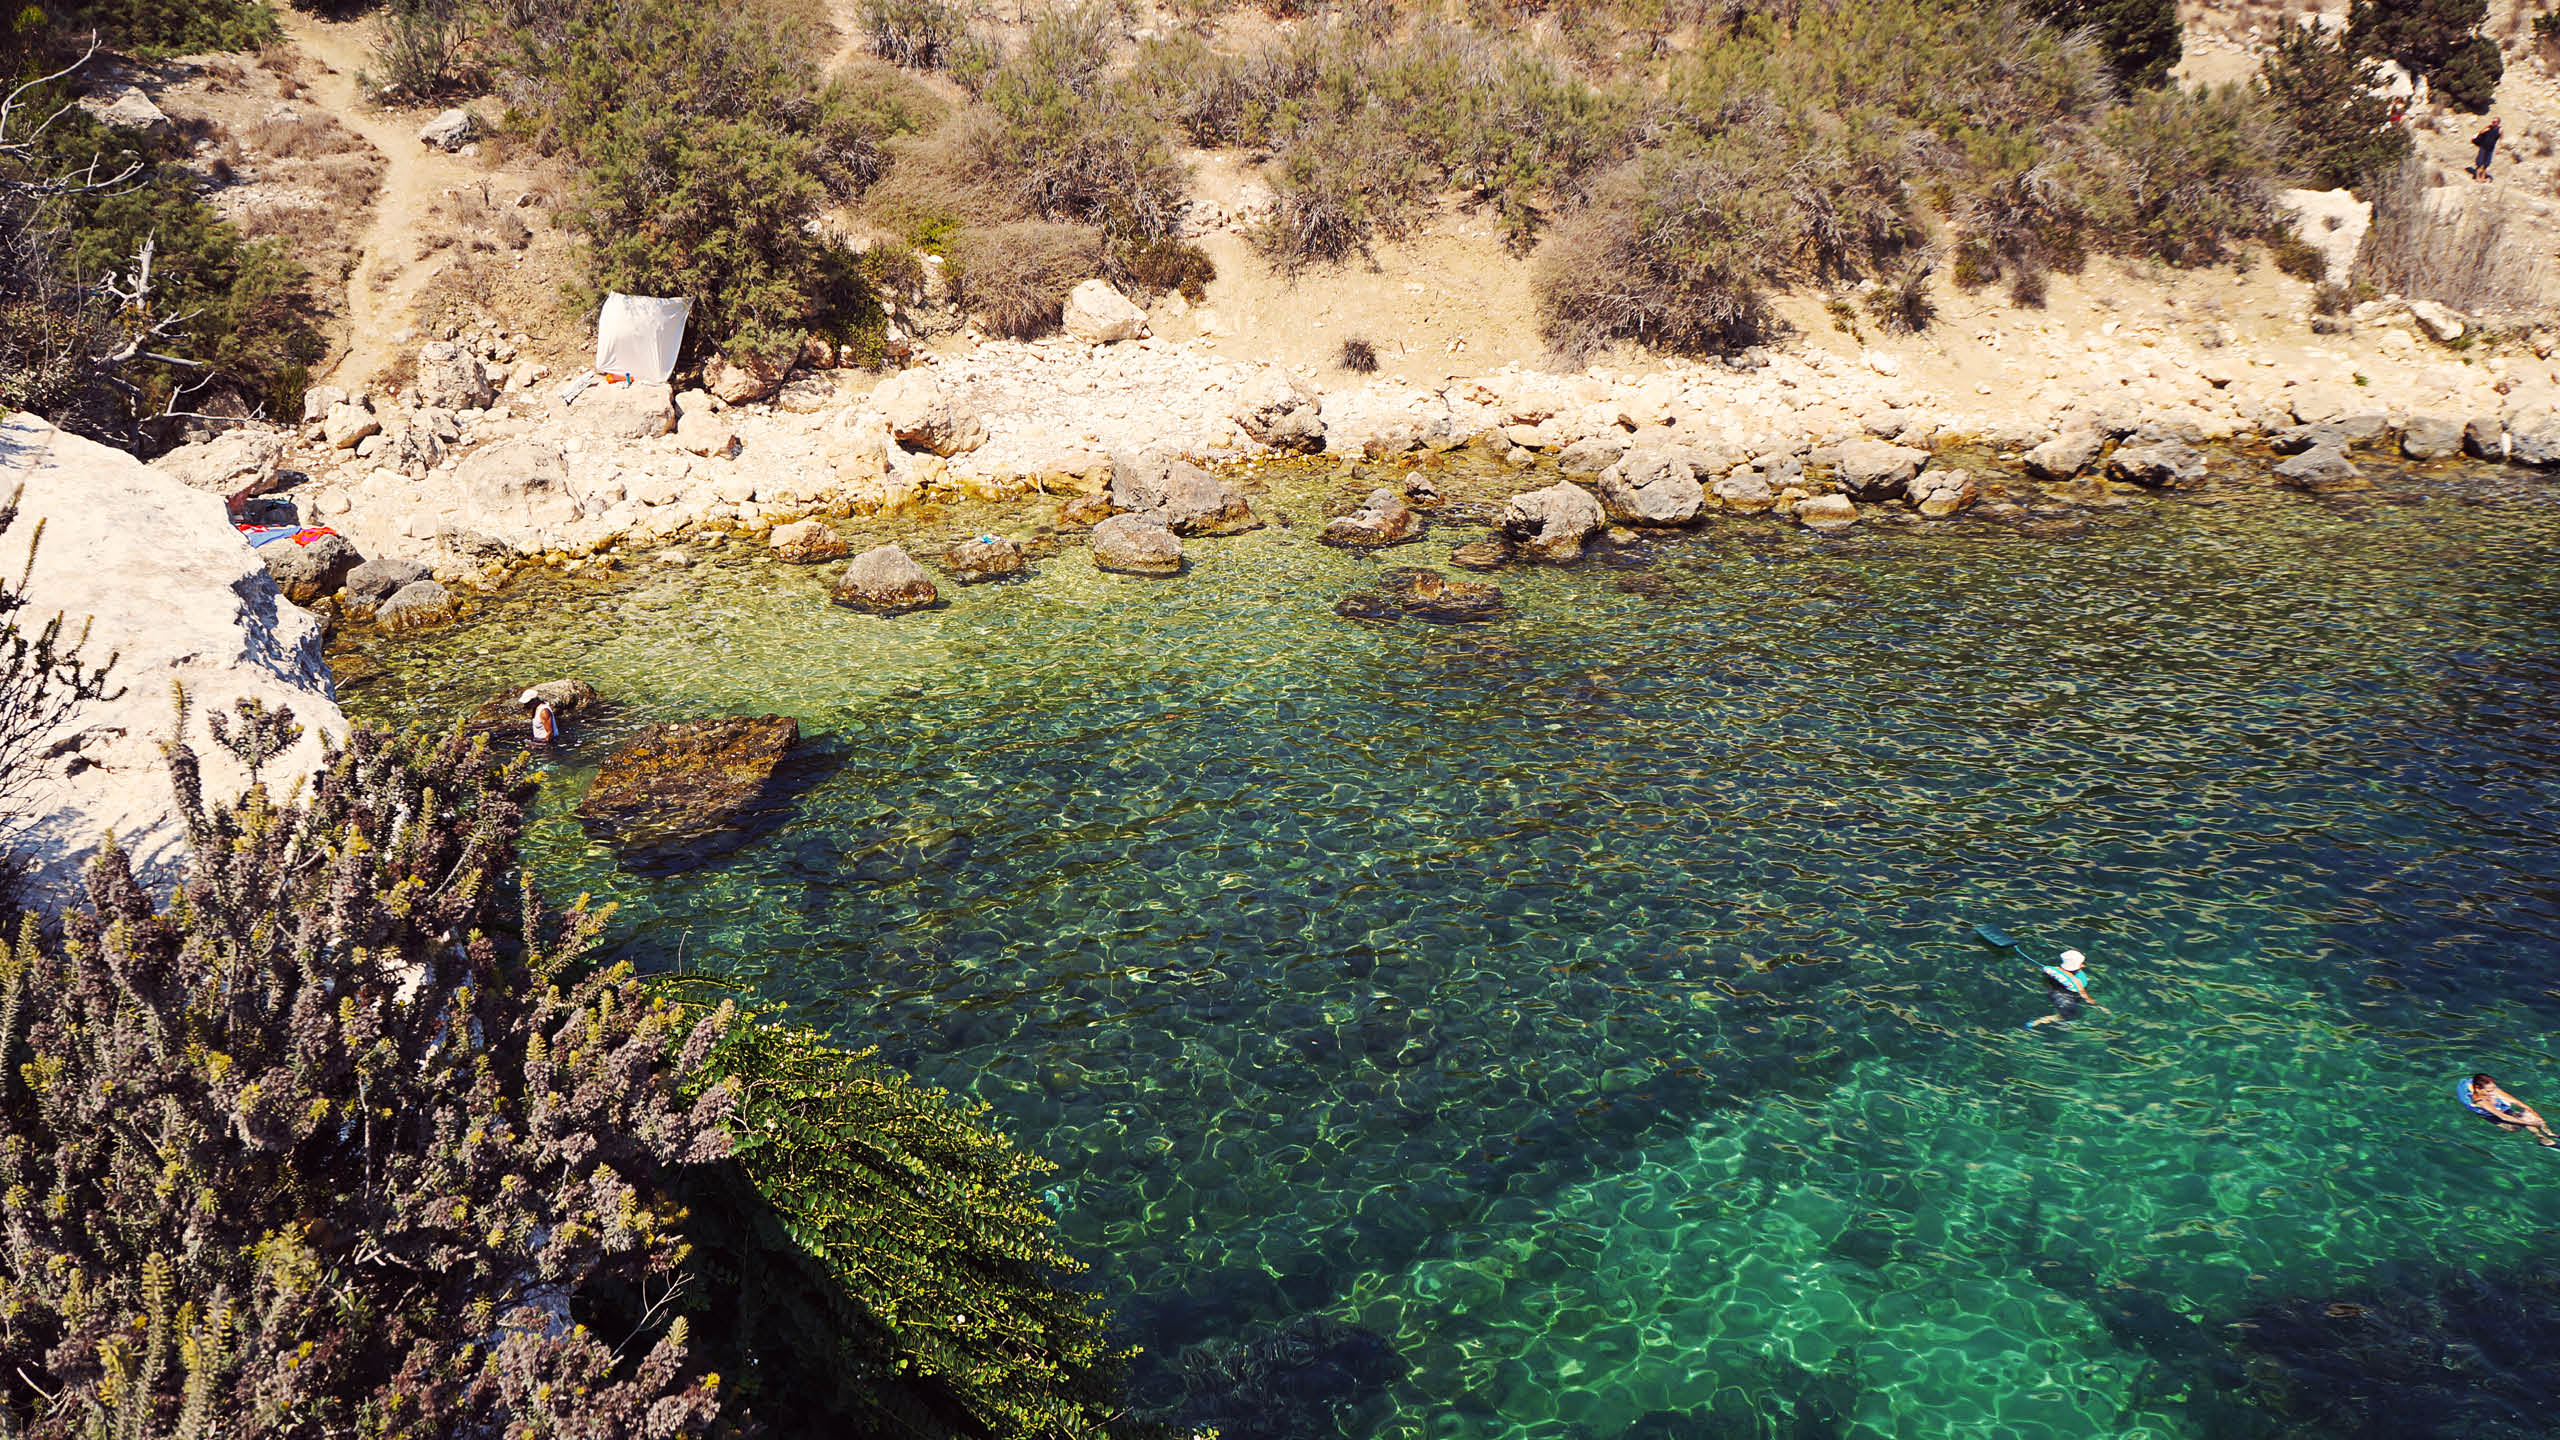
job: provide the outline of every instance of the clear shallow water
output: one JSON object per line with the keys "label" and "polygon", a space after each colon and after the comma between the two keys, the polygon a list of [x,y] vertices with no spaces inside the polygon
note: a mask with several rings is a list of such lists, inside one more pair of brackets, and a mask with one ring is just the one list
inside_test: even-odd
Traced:
{"label": "clear shallow water", "polygon": [[[2512,1270],[2560,1217],[2560,1155],[2476,1128],[2452,1104],[2453,1077],[2483,1067],[2547,1109],[2560,1102],[2560,1060],[2543,1033],[2560,1000],[2558,503],[2536,481],[2434,475],[2390,503],[2341,507],[2252,492],[2219,506],[2145,503],[2062,540],[1971,524],[1831,541],[1740,523],[1661,547],[1649,570],[1504,571],[1513,616],[1489,627],[1368,629],[1329,612],[1379,564],[1315,546],[1308,526],[1198,544],[1180,582],[1106,578],[1069,550],[1027,583],[955,592],[944,611],[883,622],[826,606],[823,575],[739,559],[497,612],[471,629],[379,652],[394,673],[349,697],[368,717],[448,719],[495,689],[575,673],[626,707],[565,766],[530,850],[547,885],[619,901],[622,938],[650,961],[725,972],[998,1113],[1061,1168],[1056,1200],[1149,1360],[1146,1398],[1239,1435],[2175,1437],[2247,1432],[2218,1363],[2263,1307],[2407,1274]],[[626,874],[565,815],[613,733],[646,719],[767,710],[797,715],[829,760],[790,822],[708,869],[667,879]],[[2104,1013],[2026,1033],[2043,1004],[2032,965],[1979,943],[1975,921],[2090,954]],[[1384,563],[1434,563],[1474,531],[1445,528]]]}

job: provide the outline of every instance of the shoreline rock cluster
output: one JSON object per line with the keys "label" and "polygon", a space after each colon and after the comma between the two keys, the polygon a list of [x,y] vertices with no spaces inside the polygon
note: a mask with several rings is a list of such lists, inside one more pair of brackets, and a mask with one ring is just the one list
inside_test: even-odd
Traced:
{"label": "shoreline rock cluster", "polygon": [[[2387,432],[2415,459],[2461,452],[2533,465],[2560,463],[2560,371],[2526,351],[2474,360],[2436,345],[2417,311],[2375,303],[2359,336],[2288,366],[2193,329],[2107,330],[2074,348],[2059,334],[2018,364],[2037,378],[2015,393],[1956,395],[1922,385],[1896,353],[1755,349],[1729,360],[1559,374],[1513,369],[1426,386],[1371,376],[1325,390],[1309,376],[1098,323],[1093,341],[988,342],[884,376],[835,367],[821,346],[786,373],[714,366],[701,390],[577,379],[555,387],[493,326],[421,350],[414,384],[388,397],[314,390],[300,431],[238,430],[163,457],[161,468],[279,519],[336,528],[346,544],[278,558],[280,583],[303,604],[330,597],[342,616],[400,629],[449,621],[461,590],[533,561],[576,569],[601,557],[659,550],[696,529],[767,538],[779,557],[812,564],[845,555],[830,519],[953,501],[1055,503],[1060,525],[1092,529],[1097,563],[1138,574],[1180,574],[1184,538],[1238,533],[1262,522],[1213,467],[1272,455],[1379,464],[1461,449],[1525,474],[1499,525],[1502,546],[1457,563],[1571,559],[1598,527],[1675,528],[1715,513],[1776,515],[1816,529],[1846,529],[1888,508],[1938,520],[1974,509],[1985,493],[1978,477],[1939,458],[1957,447],[2014,462],[2065,500],[2097,498],[2108,485],[2185,488],[2208,470],[2201,447],[2237,438],[2309,436],[2283,477],[2323,493],[2356,484],[2350,451]],[[1419,537],[1425,523],[1392,490],[1327,524],[1333,543],[1377,549]],[[1011,574],[998,547],[947,569],[958,581]],[[1563,490],[1527,472],[1548,461],[1565,476]]]}

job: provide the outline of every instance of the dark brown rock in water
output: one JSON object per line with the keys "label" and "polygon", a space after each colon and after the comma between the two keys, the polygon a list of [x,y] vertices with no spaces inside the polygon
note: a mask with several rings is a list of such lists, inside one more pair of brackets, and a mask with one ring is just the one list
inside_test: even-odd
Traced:
{"label": "dark brown rock in water", "polygon": [[1428,568],[1400,567],[1388,570],[1382,578],[1382,588],[1406,616],[1438,623],[1467,623],[1491,620],[1501,613],[1503,602],[1499,588],[1482,582],[1453,579]]}
{"label": "dark brown rock in water", "polygon": [[1112,503],[1106,495],[1079,495],[1068,499],[1059,508],[1057,520],[1062,526],[1089,527],[1100,523],[1114,514]]}
{"label": "dark brown rock in water", "polygon": [[1344,618],[1357,621],[1392,624],[1402,617],[1402,607],[1387,597],[1374,591],[1359,591],[1343,598],[1334,608],[1336,614]]}
{"label": "dark brown rock in water", "polygon": [[1501,568],[1511,561],[1511,551],[1507,542],[1498,536],[1456,547],[1450,554],[1451,563],[1463,568],[1483,572]]}
{"label": "dark brown rock in water", "polygon": [[770,715],[759,717],[738,716],[652,725],[608,755],[576,813],[584,826],[628,860],[673,866],[721,853],[744,842],[758,822],[772,817],[782,805],[781,770],[800,740],[797,720]]}
{"label": "dark brown rock in water", "polygon": [[927,573],[897,545],[883,545],[856,557],[833,587],[831,598],[837,603],[869,614],[894,615],[925,609],[938,603],[938,592]]}
{"label": "dark brown rock in water", "polygon": [[1146,515],[1131,514],[1111,517],[1095,527],[1089,548],[1096,567],[1108,571],[1148,575],[1179,575],[1184,561],[1183,546],[1173,532]]}
{"label": "dark brown rock in water", "polygon": [[838,531],[825,520],[811,518],[775,527],[768,539],[768,544],[777,559],[790,564],[824,563],[844,558],[850,549]]}
{"label": "dark brown rock in water", "polygon": [[945,556],[945,563],[958,581],[964,585],[982,583],[1021,574],[1028,568],[1021,549],[1010,540],[998,536],[982,535],[965,541],[951,548]]}

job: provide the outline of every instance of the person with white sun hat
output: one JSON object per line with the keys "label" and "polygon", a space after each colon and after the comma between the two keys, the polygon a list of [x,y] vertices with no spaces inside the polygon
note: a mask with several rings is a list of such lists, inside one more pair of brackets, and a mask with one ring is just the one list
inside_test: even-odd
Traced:
{"label": "person with white sun hat", "polygon": [[2030,1021],[2025,1028],[2031,1029],[2045,1024],[2071,1020],[2077,1017],[2083,1007],[2090,1006],[2105,1010],[2090,997],[2085,955],[2075,949],[2067,949],[2060,953],[2058,964],[2040,967],[2047,984],[2047,995],[2056,1012]]}

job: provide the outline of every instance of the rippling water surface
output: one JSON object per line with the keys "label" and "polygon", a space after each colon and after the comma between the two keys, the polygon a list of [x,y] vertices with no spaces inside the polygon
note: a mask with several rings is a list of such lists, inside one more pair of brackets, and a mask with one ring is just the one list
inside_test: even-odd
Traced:
{"label": "rippling water surface", "polygon": [[[1062,1169],[1055,1200],[1139,1343],[1149,1402],[1237,1437],[2206,1436],[2305,1422],[2300,1379],[2244,1345],[2270,1307],[2528,1267],[2560,1213],[2560,1154],[2476,1128],[2449,1093],[2475,1067],[2560,1114],[2560,1059],[2544,1035],[2560,994],[2558,506],[2536,481],[2456,473],[2347,507],[2255,492],[2112,512],[2084,535],[1877,527],[1841,543],[1743,522],[1663,545],[1646,568],[1502,573],[1513,615],[1488,627],[1369,629],[1329,610],[1380,564],[1317,547],[1307,526],[1196,544],[1179,582],[1101,577],[1072,549],[1027,582],[955,593],[943,611],[885,622],[828,607],[821,575],[742,558],[498,609],[466,631],[379,652],[393,672],[350,698],[373,718],[448,718],[494,689],[570,672],[624,705],[563,767],[531,849],[549,886],[618,900],[625,941],[655,962],[724,971],[998,1113]],[[695,874],[625,873],[565,815],[612,734],[647,719],[769,710],[798,716],[827,762],[788,824]],[[2090,955],[2103,1011],[2047,1028],[2033,964],[1980,943],[1976,922]],[[1474,532],[1447,527],[1384,562],[1431,563]],[[2528,1393],[2507,1406],[2525,1432],[2550,1420]]]}

